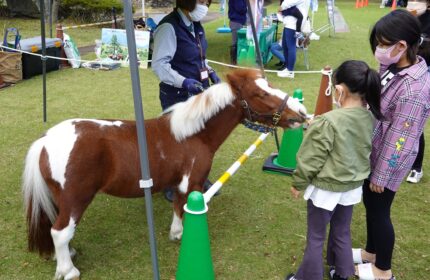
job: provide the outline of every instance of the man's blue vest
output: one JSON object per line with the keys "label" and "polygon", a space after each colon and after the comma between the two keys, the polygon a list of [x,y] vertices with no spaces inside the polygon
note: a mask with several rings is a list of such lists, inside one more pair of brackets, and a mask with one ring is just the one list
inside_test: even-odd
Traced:
{"label": "man's blue vest", "polygon": [[[178,72],[178,73],[186,78],[191,78],[201,82],[205,88],[209,87],[209,79],[201,80],[201,69],[205,67],[205,63],[207,46],[204,30],[200,22],[194,22],[194,30],[196,37],[192,35],[187,27],[182,20],[180,15],[176,9],[161,20],[160,25],[164,23],[169,23],[173,26],[177,40],[177,49],[173,58],[170,62],[172,69]],[[160,98],[162,93],[165,95],[170,95],[170,100],[174,96],[182,97],[178,102],[183,101],[183,97],[188,96],[188,92],[184,89],[180,89],[160,82]]]}

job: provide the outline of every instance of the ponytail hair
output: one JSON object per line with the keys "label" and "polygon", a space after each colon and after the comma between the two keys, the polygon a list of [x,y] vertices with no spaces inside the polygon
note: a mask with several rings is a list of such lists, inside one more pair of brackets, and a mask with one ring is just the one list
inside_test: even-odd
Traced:
{"label": "ponytail hair", "polygon": [[342,63],[334,72],[334,78],[335,84],[345,84],[348,88],[351,94],[358,94],[369,106],[372,113],[377,120],[382,120],[383,116],[380,110],[381,90],[381,83],[379,75],[375,70],[370,68],[365,62],[356,60],[349,60]]}
{"label": "ponytail hair", "polygon": [[424,58],[425,62],[426,60],[427,65],[430,65],[430,39],[428,35],[428,34],[423,33],[422,35],[421,33],[421,43],[418,50],[418,55],[419,55]]}
{"label": "ponytail hair", "polygon": [[364,96],[365,101],[366,101],[369,106],[370,110],[377,120],[383,120],[383,116],[381,112],[380,99],[381,101],[381,82],[379,74],[373,69],[369,68],[367,69],[366,78],[366,90]]}

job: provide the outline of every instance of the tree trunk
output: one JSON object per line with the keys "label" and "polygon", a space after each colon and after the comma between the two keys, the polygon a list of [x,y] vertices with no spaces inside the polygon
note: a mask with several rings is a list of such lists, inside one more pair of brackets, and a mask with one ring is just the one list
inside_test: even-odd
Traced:
{"label": "tree trunk", "polygon": [[47,21],[49,20],[50,12],[50,6],[52,2],[51,0],[44,0],[45,16],[45,20]]}
{"label": "tree trunk", "polygon": [[54,23],[57,23],[58,21],[58,13],[61,2],[61,0],[53,0],[52,7],[52,19]]}

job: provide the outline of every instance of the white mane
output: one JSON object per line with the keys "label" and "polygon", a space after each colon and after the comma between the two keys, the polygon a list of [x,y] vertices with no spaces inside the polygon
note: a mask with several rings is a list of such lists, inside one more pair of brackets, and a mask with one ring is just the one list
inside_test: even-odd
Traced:
{"label": "white mane", "polygon": [[171,131],[177,141],[181,141],[188,137],[197,133],[205,128],[205,123],[222,109],[231,104],[235,97],[228,83],[221,83],[212,86],[200,94],[189,98],[187,101],[175,104],[164,112],[171,112],[170,123]]}

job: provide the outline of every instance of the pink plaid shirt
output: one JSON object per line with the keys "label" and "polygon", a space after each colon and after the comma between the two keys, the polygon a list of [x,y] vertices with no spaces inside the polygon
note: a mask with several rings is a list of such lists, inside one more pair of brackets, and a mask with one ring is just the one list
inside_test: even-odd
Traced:
{"label": "pink plaid shirt", "polygon": [[[418,63],[400,71],[383,87],[381,98],[381,111],[385,118],[383,121],[376,121],[372,142],[372,150],[370,158],[371,162],[371,173],[370,180],[373,184],[387,188],[393,191],[397,191],[401,183],[411,168],[418,152],[419,138],[423,131],[425,124],[430,112],[430,75],[425,61],[420,56]],[[387,66],[381,65],[380,71],[381,75],[387,70]]]}

